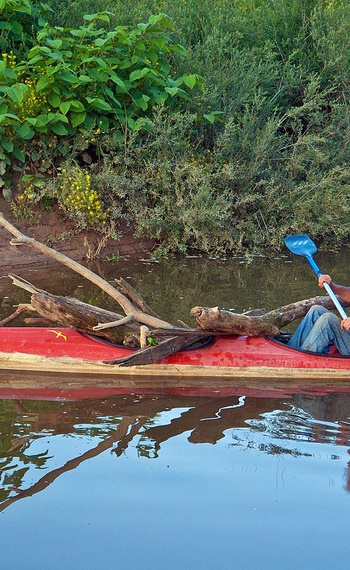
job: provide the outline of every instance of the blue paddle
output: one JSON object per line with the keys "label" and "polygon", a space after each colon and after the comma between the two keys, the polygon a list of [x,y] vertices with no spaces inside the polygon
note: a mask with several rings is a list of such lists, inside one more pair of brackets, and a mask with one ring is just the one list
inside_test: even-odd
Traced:
{"label": "blue paddle", "polygon": [[[291,235],[286,237],[284,241],[287,247],[292,253],[305,257],[314,271],[318,277],[323,274],[317,265],[312,256],[313,254],[317,252],[317,248],[313,241],[306,235]],[[347,315],[344,310],[338,299],[334,293],[331,287],[328,283],[323,283],[324,287],[340,314],[343,319],[347,319]]]}

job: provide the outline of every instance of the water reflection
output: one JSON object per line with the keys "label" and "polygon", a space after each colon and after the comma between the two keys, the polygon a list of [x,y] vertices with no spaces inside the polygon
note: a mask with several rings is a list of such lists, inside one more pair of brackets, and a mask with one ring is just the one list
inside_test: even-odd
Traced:
{"label": "water reflection", "polygon": [[[24,400],[0,400],[0,461],[1,487],[0,491],[1,511],[18,501],[44,491],[65,473],[78,468],[83,463],[107,451],[113,454],[116,459],[128,453],[129,447],[135,449],[139,458],[158,459],[165,443],[184,435],[190,444],[215,444],[225,437],[230,441],[228,448],[239,447],[270,455],[275,455],[313,458],[314,454],[307,444],[314,443],[343,447],[350,447],[350,394],[330,393],[325,395],[299,394],[282,398],[267,398],[239,395],[223,397],[188,397],[157,395],[140,395],[132,394],[97,400],[88,400],[73,402],[59,402]],[[346,490],[350,491],[350,461],[347,465]],[[342,454],[332,454],[332,460],[341,460]]]}

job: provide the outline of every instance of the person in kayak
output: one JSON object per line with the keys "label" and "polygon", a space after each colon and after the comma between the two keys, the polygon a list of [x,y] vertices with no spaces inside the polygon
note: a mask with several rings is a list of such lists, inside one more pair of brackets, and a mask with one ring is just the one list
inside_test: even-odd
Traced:
{"label": "person in kayak", "polygon": [[[342,320],[329,310],[319,305],[314,305],[308,312],[288,342],[288,346],[291,348],[324,354],[328,354],[332,343],[342,355],[350,356],[350,317]],[[318,284],[321,288],[324,288],[324,283],[330,284],[335,294],[345,301],[350,302],[350,287],[335,284],[329,275],[324,274],[319,277]]]}

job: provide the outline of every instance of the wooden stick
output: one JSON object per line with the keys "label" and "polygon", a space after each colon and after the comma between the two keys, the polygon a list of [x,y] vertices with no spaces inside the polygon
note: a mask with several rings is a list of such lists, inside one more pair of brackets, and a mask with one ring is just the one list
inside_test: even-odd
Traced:
{"label": "wooden stick", "polygon": [[8,323],[14,320],[22,314],[23,312],[28,311],[35,311],[31,304],[19,304],[15,312],[10,315],[1,321],[0,322],[0,327],[6,326]]}
{"label": "wooden stick", "polygon": [[120,288],[121,292],[129,297],[132,302],[136,305],[144,312],[157,318],[161,317],[146,303],[141,295],[126,281],[122,278],[120,278],[115,280]]}
{"label": "wooden stick", "polygon": [[117,327],[126,324],[131,321],[135,319],[134,318],[133,314],[130,314],[125,317],[108,323],[100,323],[92,328],[94,329],[92,330],[97,331]]}
{"label": "wooden stick", "polygon": [[149,328],[144,325],[143,325],[141,326],[140,327],[140,348],[143,349],[147,347],[147,336],[149,332]]}

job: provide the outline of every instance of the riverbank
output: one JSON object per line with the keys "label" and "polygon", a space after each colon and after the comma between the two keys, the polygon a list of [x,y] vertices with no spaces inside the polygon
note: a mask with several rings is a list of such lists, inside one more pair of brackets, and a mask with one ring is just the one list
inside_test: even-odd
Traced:
{"label": "riverbank", "polygon": [[[35,221],[27,220],[16,220],[8,203],[1,199],[0,206],[0,211],[6,219],[25,235],[34,239],[77,261],[87,260],[96,257],[104,259],[109,256],[117,257],[152,251],[155,245],[155,241],[148,239],[134,239],[132,229],[120,226],[119,230],[120,237],[116,239],[109,238],[99,250],[103,236],[93,231],[81,230],[77,228],[75,222],[67,218],[64,212],[56,206],[48,211],[38,211]],[[12,237],[4,228],[0,227],[0,269],[12,269],[18,266],[38,264],[53,263],[51,259],[27,246],[17,246],[9,245]]]}

